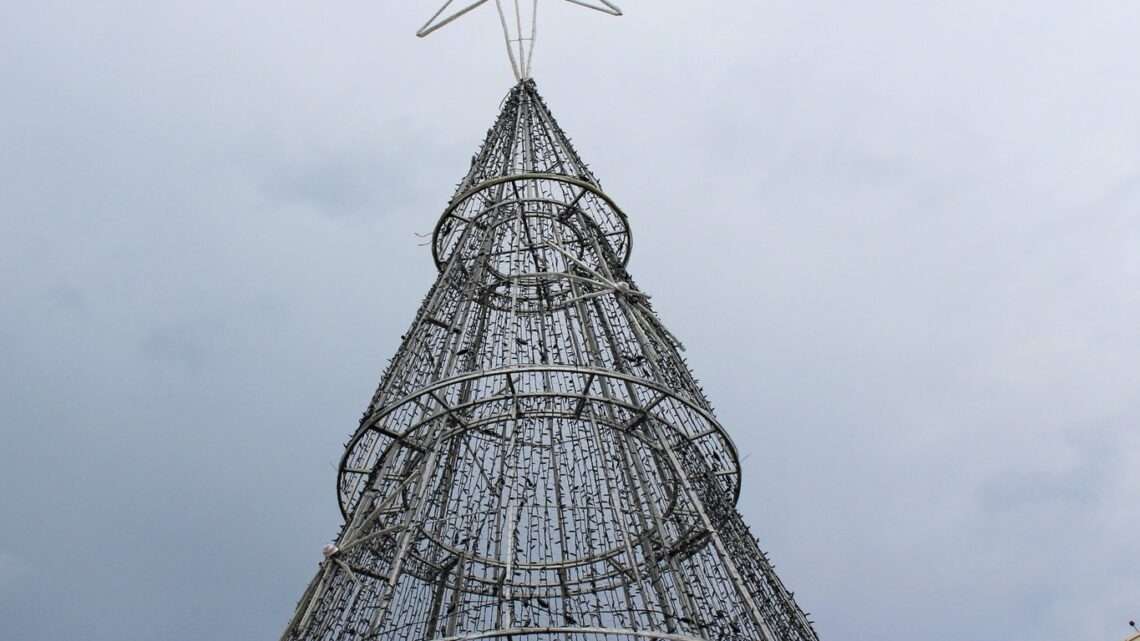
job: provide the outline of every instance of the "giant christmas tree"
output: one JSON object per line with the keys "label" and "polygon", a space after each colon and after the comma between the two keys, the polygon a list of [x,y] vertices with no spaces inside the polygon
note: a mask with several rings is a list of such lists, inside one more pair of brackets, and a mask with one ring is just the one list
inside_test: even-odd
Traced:
{"label": "giant christmas tree", "polygon": [[282,639],[315,641],[481,639],[808,641],[818,638],[734,509],[740,486],[740,466],[733,446],[678,352],[680,345],[657,317],[625,269],[631,247],[629,221],[582,162],[528,78],[512,88],[492,129],[435,228],[431,249],[440,272],[349,443],[339,468],[339,499],[346,521],[296,610]]}

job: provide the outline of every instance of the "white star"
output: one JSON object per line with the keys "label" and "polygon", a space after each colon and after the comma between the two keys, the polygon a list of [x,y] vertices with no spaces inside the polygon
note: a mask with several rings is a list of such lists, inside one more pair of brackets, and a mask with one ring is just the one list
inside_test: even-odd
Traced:
{"label": "white star", "polygon": [[[537,31],[537,10],[538,0],[493,0],[498,10],[509,57],[516,79],[520,81],[530,77],[531,63]],[[415,34],[419,37],[423,37],[443,27],[491,0],[477,0],[459,8],[452,8],[453,0],[447,0],[443,5]],[[623,15],[620,8],[608,0],[564,0],[567,2],[615,16]],[[524,20],[525,9],[529,4],[530,20]],[[524,31],[523,24],[529,24],[529,32]]]}

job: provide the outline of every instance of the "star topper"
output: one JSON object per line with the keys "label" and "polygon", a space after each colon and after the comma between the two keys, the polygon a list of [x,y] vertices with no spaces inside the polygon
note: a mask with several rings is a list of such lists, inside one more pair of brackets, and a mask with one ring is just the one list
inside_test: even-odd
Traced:
{"label": "star topper", "polygon": [[[531,77],[531,65],[537,32],[537,12],[538,0],[494,0],[500,19],[509,58],[516,79],[520,81]],[[476,0],[460,8],[452,8],[453,0],[446,0],[441,8],[415,33],[422,38],[443,27],[491,0]],[[608,0],[564,0],[570,3],[611,15],[618,16],[622,15],[620,8]],[[529,24],[529,31],[524,31],[524,24]],[[529,20],[525,15],[529,7]]]}

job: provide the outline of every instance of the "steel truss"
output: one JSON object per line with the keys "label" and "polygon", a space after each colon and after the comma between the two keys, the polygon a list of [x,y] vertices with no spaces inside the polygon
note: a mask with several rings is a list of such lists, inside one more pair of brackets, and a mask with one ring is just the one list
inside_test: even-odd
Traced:
{"label": "steel truss", "polygon": [[625,269],[631,245],[629,223],[575,152],[536,91],[532,80],[512,89],[493,128],[435,229],[431,248],[440,272],[340,461],[338,492],[345,523],[282,638],[287,641],[562,639],[567,641],[710,640],[816,641],[817,637],[735,510],[741,475],[736,451],[681,357],[677,340],[664,328]]}

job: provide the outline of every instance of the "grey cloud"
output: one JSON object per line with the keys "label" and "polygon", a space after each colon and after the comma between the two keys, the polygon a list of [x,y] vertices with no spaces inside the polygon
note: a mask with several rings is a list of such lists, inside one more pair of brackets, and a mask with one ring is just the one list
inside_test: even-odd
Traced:
{"label": "grey cloud", "polygon": [[[631,219],[635,240],[630,269],[666,323],[689,348],[688,357],[747,461],[741,508],[825,639],[1123,639],[1140,600],[1140,382],[1139,355],[1140,135],[1135,3],[761,3],[627,2],[625,18],[607,21],[551,2],[534,63],[540,89],[581,153]],[[332,485],[341,448],[436,271],[415,233],[430,231],[511,84],[491,11],[418,42],[412,34],[427,10],[416,2],[331,5],[78,3],[60,0],[12,7],[0,30],[0,442],[0,637],[18,639],[251,639],[277,636],[339,522]]]}

